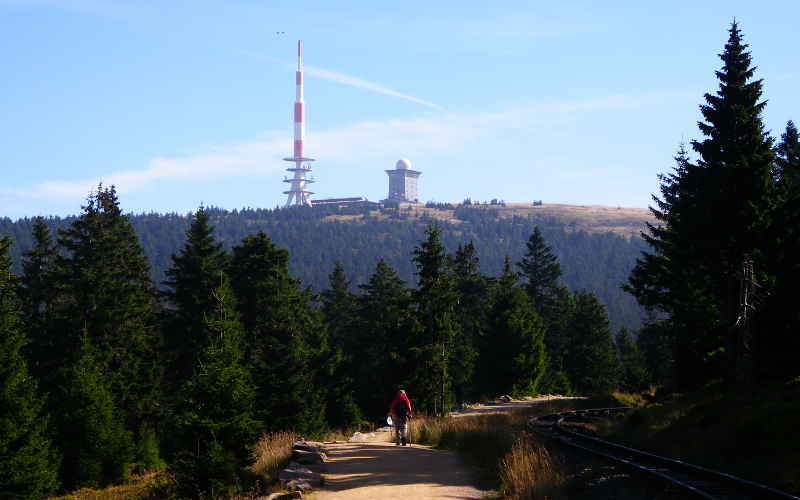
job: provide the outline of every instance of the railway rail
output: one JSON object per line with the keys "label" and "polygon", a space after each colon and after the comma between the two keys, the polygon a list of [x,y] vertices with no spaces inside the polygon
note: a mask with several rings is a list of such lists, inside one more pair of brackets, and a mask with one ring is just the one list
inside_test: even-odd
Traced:
{"label": "railway rail", "polygon": [[718,500],[763,499],[787,499],[800,500],[797,496],[729,474],[690,464],[683,461],[657,455],[610,442],[569,429],[569,425],[629,411],[632,407],[616,407],[579,410],[551,414],[533,418],[528,425],[534,430],[548,435],[564,444],[625,465],[631,468],[654,476],[686,492],[688,497]]}

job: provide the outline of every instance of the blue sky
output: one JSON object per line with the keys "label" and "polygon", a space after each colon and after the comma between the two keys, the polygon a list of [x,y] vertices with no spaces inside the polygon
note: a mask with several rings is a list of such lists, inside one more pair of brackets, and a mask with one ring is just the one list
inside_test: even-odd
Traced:
{"label": "blue sky", "polygon": [[669,171],[679,141],[697,138],[698,107],[705,92],[716,90],[715,72],[732,17],[739,21],[765,84],[766,124],[778,137],[789,118],[800,122],[800,51],[796,50],[800,2],[705,1],[645,2],[346,2],[54,0],[0,0],[0,217],[77,214],[91,187],[99,182],[116,185],[125,211],[192,211],[201,203],[229,208],[282,206],[285,157],[291,152],[294,46],[298,38],[305,44],[307,125],[306,152],[317,159],[314,170],[316,197],[364,196],[375,201],[386,196],[388,181],[384,171],[404,156],[420,171],[421,200],[459,201],[464,198],[645,207],[658,189],[657,173]]}

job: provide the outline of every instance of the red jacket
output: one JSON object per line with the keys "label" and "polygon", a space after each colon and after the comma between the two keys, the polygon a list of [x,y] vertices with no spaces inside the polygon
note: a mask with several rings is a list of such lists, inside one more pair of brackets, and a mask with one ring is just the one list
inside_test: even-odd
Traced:
{"label": "red jacket", "polygon": [[412,412],[411,403],[409,399],[406,395],[402,393],[398,393],[391,404],[389,411],[390,414],[395,414],[395,409],[397,405],[402,404],[406,405],[407,411],[407,415],[410,419],[412,416]]}

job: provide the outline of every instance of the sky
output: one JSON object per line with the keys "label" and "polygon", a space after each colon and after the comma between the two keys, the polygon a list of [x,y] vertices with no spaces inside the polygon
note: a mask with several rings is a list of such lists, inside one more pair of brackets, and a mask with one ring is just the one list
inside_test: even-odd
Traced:
{"label": "sky", "polygon": [[336,2],[240,0],[0,0],[0,217],[78,214],[93,186],[115,184],[125,212],[191,212],[199,206],[271,208],[285,204],[285,157],[291,154],[296,40],[302,39],[306,79],[306,156],[312,156],[315,198],[362,196],[375,201],[387,197],[389,179],[384,171],[406,157],[419,172],[420,201],[491,200],[646,207],[659,187],[658,174],[670,171],[678,144],[701,137],[697,128],[704,93],[717,90],[715,74],[731,21],[736,18],[750,47],[768,104],[763,117],[769,130],[778,138],[789,119],[800,120],[800,52],[796,47],[800,1],[549,2],[482,2],[474,1]]}

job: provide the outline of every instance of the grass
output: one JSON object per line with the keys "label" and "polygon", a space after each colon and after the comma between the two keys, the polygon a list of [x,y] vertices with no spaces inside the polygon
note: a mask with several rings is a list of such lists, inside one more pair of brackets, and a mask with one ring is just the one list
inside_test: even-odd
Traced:
{"label": "grass", "polygon": [[[101,489],[84,488],[64,495],[49,498],[48,500],[152,500],[169,497],[171,493],[172,479],[167,471],[158,471],[133,476],[128,484],[111,486]],[[264,478],[264,484],[271,485],[277,481],[278,472],[288,464],[292,451],[292,444],[296,437],[294,433],[288,432],[280,432],[269,434],[262,434],[253,450],[253,456],[254,462],[250,469],[256,474]],[[231,497],[225,500],[252,500],[261,497],[261,493],[254,490]]]}
{"label": "grass", "polygon": [[277,480],[278,472],[285,467],[288,463],[292,453],[292,445],[297,436],[291,432],[277,432],[269,434],[262,434],[254,448],[253,455],[254,463],[251,467],[252,471],[261,476],[265,477],[268,484]]}
{"label": "grass", "polygon": [[501,413],[464,416],[457,418],[439,418],[425,417],[412,420],[410,426],[410,439],[414,442],[457,451],[475,468],[480,478],[491,488],[498,489],[505,498],[516,499],[539,498],[560,498],[565,482],[562,465],[545,443],[526,431],[526,424],[532,417],[557,412],[608,404],[608,400],[555,400],[548,403]]}
{"label": "grass", "polygon": [[[625,237],[638,236],[641,231],[645,229],[645,222],[654,222],[653,216],[647,209],[641,208],[618,207],[593,205],[589,206],[558,204],[546,204],[534,207],[529,203],[508,203],[505,207],[498,205],[481,206],[481,209],[490,210],[497,213],[500,218],[508,218],[516,216],[525,217],[531,216],[546,219],[555,220],[568,225],[573,230],[581,230],[593,233],[612,232]],[[459,224],[463,222],[455,217],[453,209],[425,208],[422,204],[412,205],[409,215],[413,218],[428,217],[454,224]],[[324,220],[358,222],[365,218],[361,215],[329,215]],[[376,209],[368,216],[380,219],[388,219],[390,215],[382,214]]]}
{"label": "grass", "polygon": [[743,393],[726,390],[718,382],[691,394],[673,394],[657,397],[622,420],[607,426],[602,432],[608,439],[733,474],[797,494],[800,493],[800,477],[797,472],[797,465],[800,461],[800,432],[796,429],[800,418],[800,380],[760,389],[754,392]]}
{"label": "grass", "polygon": [[501,491],[505,498],[512,500],[555,498],[563,497],[563,490],[566,480],[561,466],[550,451],[535,436],[528,434],[523,434],[514,444],[511,449],[502,459],[500,473]]}
{"label": "grass", "polygon": [[167,474],[162,471],[157,472],[149,472],[144,474],[132,476],[130,483],[122,485],[111,486],[101,489],[83,488],[65,495],[50,498],[49,500],[141,500],[150,498],[153,491],[165,484],[168,480]]}

